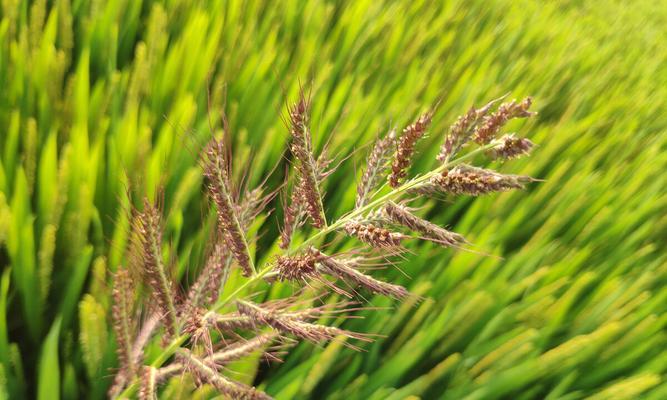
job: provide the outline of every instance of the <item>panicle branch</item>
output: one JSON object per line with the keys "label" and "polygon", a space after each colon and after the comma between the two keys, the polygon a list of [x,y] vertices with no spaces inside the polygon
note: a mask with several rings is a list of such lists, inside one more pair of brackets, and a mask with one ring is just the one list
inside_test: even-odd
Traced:
{"label": "panicle branch", "polygon": [[136,365],[132,356],[132,340],[133,330],[131,316],[133,312],[134,287],[133,282],[127,270],[120,266],[114,275],[112,291],[112,297],[113,301],[112,310],[112,314],[113,328],[116,340],[116,350],[119,363],[119,373],[116,375],[114,384],[110,387],[109,396],[114,397],[122,388],[119,386],[126,380],[135,376],[137,371]]}
{"label": "panicle branch", "polygon": [[238,312],[242,315],[248,316],[255,324],[268,326],[283,334],[292,335],[296,337],[316,343],[333,340],[338,336],[344,336],[366,342],[370,342],[373,340],[366,335],[345,330],[339,328],[315,324],[292,318],[283,315],[277,312],[263,308],[259,305],[248,301],[238,300],[237,305]]}
{"label": "panicle branch", "polygon": [[461,235],[447,230],[428,221],[418,217],[410,212],[405,206],[399,205],[389,200],[383,209],[389,220],[397,224],[410,229],[423,235],[424,238],[431,240],[445,246],[458,246],[465,243],[465,239]]}
{"label": "panicle branch", "polygon": [[321,228],[326,225],[326,221],[320,188],[317,164],[312,149],[312,141],[308,124],[309,103],[306,99],[302,90],[299,99],[289,110],[290,126],[290,132],[292,140],[291,147],[291,152],[298,161],[299,181],[297,187],[300,193],[299,195],[303,200],[306,211],[310,218],[314,227]]}
{"label": "panicle branch", "polygon": [[452,124],[437,157],[438,161],[445,163],[453,156],[470,140],[477,125],[488,113],[495,104],[504,98],[501,98],[493,100],[482,107],[478,109],[472,106],[467,113],[459,117],[454,124]]}
{"label": "panicle branch", "polygon": [[217,217],[219,226],[226,244],[233,257],[242,269],[244,276],[248,277],[256,272],[242,226],[239,220],[238,210],[233,200],[230,181],[226,167],[225,152],[223,141],[214,139],[207,146],[203,163],[204,176],[208,179],[208,187],[217,208]]}
{"label": "panicle branch", "polygon": [[138,214],[135,224],[135,228],[137,231],[136,239],[140,241],[142,251],[141,256],[144,274],[165,320],[164,324],[169,338],[177,334],[177,316],[171,278],[162,258],[162,238],[161,215],[161,211],[146,199],[144,201],[144,210]]}
{"label": "panicle branch", "polygon": [[366,169],[358,186],[355,207],[359,208],[365,205],[368,200],[371,193],[385,176],[385,172],[387,165],[391,158],[391,154],[396,144],[396,129],[391,129],[384,137],[378,138],[371,152],[368,157]]}
{"label": "panicle branch", "polygon": [[392,188],[397,188],[401,182],[407,175],[407,170],[411,165],[417,141],[423,137],[431,122],[433,114],[431,110],[418,118],[415,122],[404,129],[402,134],[399,138],[395,153],[390,176],[389,177],[389,183]]}
{"label": "panicle branch", "polygon": [[232,380],[218,373],[216,369],[209,364],[211,363],[196,356],[186,349],[181,348],[178,353],[181,363],[187,367],[200,382],[210,384],[216,388],[219,392],[235,399],[260,400],[270,400],[271,397],[255,388]]}
{"label": "panicle branch", "polygon": [[529,96],[519,103],[515,100],[501,104],[496,112],[484,117],[480,126],[477,127],[473,135],[473,140],[479,144],[487,144],[494,138],[497,133],[510,119],[519,118],[526,118],[535,114],[528,110],[532,104],[532,99]]}
{"label": "panicle branch", "polygon": [[432,189],[455,195],[465,195],[476,196],[493,192],[499,192],[508,191],[514,189],[523,189],[526,183],[534,181],[532,178],[526,176],[512,175],[504,175],[491,170],[473,167],[466,165],[462,165],[456,167],[450,171],[444,171],[440,174],[434,176],[431,181]]}

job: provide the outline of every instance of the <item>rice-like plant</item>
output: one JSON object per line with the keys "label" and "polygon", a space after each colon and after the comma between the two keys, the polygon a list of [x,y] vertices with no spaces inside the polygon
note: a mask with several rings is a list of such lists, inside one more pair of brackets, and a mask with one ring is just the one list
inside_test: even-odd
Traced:
{"label": "rice-like plant", "polygon": [[[162,381],[176,374],[189,374],[198,385],[209,384],[221,394],[234,398],[267,399],[267,394],[221,373],[226,363],[236,361],[253,352],[261,352],[270,360],[272,342],[293,340],[320,343],[341,339],[347,347],[360,350],[365,342],[373,342],[372,333],[349,331],[326,323],[332,316],[343,317],[356,310],[347,303],[315,306],[313,300],[304,304],[303,297],[310,295],[322,301],[327,292],[364,304],[364,293],[378,294],[403,300],[413,295],[404,287],[376,278],[364,270],[370,265],[393,265],[409,255],[401,245],[408,240],[424,240],[465,251],[469,245],[463,237],[421,218],[408,209],[409,203],[431,192],[476,195],[519,188],[530,179],[472,167],[467,164],[486,153],[508,158],[527,153],[531,146],[523,146],[520,152],[512,150],[515,142],[528,143],[527,139],[508,139],[497,134],[508,118],[533,116],[528,110],[531,101],[503,103],[488,117],[489,107],[484,108],[467,129],[472,135],[453,126],[444,141],[458,143],[428,171],[408,178],[417,140],[427,132],[434,111],[422,115],[395,140],[393,130],[378,139],[369,156],[357,193],[356,207],[337,219],[328,221],[321,182],[328,175],[321,166],[332,164],[313,153],[310,123],[311,104],[302,90],[299,99],[289,109],[290,152],[294,163],[290,193],[283,195],[292,201],[284,206],[282,252],[257,269],[248,245],[252,241],[247,229],[270,201],[275,190],[261,186],[240,196],[233,194],[244,192],[231,178],[228,158],[233,154],[226,147],[224,138],[214,139],[202,151],[202,171],[216,219],[214,242],[198,277],[181,301],[174,290],[171,270],[161,254],[163,231],[160,208],[145,199],[142,210],[133,210],[132,238],[128,259],[134,261],[129,269],[144,280],[147,294],[137,296],[126,269],[118,269],[113,283],[114,301],[113,316],[119,366],[108,396],[125,398],[139,388],[139,398],[154,399]],[[299,289],[296,295],[258,304],[239,292],[263,280],[289,282]],[[163,344],[161,360],[173,359],[163,365],[141,366],[143,354],[153,335]],[[337,254],[325,254],[336,249],[326,241],[340,235],[355,238],[361,245]],[[234,292],[224,289],[231,268],[241,268],[246,281]],[[144,324],[137,322],[135,308],[144,312]],[[304,231],[300,240],[292,240],[296,231]],[[310,220],[310,226],[294,223],[305,219]],[[394,141],[393,157],[385,157],[391,150]],[[389,187],[376,177],[385,177]]]}

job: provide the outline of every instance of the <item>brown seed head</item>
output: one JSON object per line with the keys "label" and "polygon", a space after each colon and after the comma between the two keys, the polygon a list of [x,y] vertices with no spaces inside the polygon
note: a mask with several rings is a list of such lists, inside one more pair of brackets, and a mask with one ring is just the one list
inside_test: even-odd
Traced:
{"label": "brown seed head", "polygon": [[510,119],[519,118],[526,118],[535,114],[529,111],[528,111],[532,103],[532,99],[528,97],[518,104],[514,99],[510,102],[501,104],[497,111],[485,117],[484,118],[481,125],[474,131],[473,139],[479,144],[487,144],[493,139],[498,132]]}
{"label": "brown seed head", "polygon": [[385,176],[385,170],[390,159],[392,151],[396,144],[396,130],[392,128],[386,136],[377,140],[371,152],[368,157],[366,169],[360,182],[357,189],[357,195],[355,204],[356,208],[362,207],[366,202],[372,191]]}
{"label": "brown seed head", "polygon": [[316,276],[316,265],[317,257],[311,252],[308,252],[292,256],[282,255],[277,257],[274,269],[278,274],[279,279],[285,281],[291,281],[302,280]]}
{"label": "brown seed head", "polygon": [[315,324],[284,316],[277,312],[265,309],[258,305],[250,302],[238,300],[237,303],[237,308],[240,314],[248,316],[257,324],[269,326],[283,334],[287,334],[316,343],[332,340],[338,336],[345,336],[367,342],[373,341],[368,336],[334,327]]}
{"label": "brown seed head", "polygon": [[312,143],[310,132],[308,126],[308,118],[309,104],[306,100],[303,92],[301,92],[299,101],[290,108],[290,133],[292,138],[292,142],[290,148],[293,155],[298,161],[298,170],[300,174],[300,181],[297,186],[304,201],[306,211],[315,227],[320,228],[326,225],[322,203],[322,198],[319,187],[319,180],[317,164],[312,149]]}
{"label": "brown seed head", "polygon": [[432,112],[427,112],[418,118],[417,121],[405,128],[402,135],[398,140],[398,143],[394,157],[391,173],[389,177],[389,183],[391,187],[395,188],[399,186],[401,182],[407,175],[407,170],[411,164],[415,149],[415,146],[418,140],[423,137],[432,119]]}
{"label": "brown seed head", "polygon": [[178,354],[180,361],[197,379],[201,383],[206,383],[210,384],[214,387],[222,394],[234,399],[255,400],[270,400],[271,397],[253,387],[232,380],[218,373],[212,362],[199,358],[186,349],[180,348]]}
{"label": "brown seed head", "polygon": [[356,221],[350,221],[345,226],[345,230],[350,236],[354,236],[363,242],[377,248],[388,248],[400,246],[401,240],[405,237],[402,234],[389,231],[388,229],[383,228],[370,224],[363,224]]}
{"label": "brown seed head", "polygon": [[523,188],[525,183],[531,182],[532,178],[524,176],[508,175],[503,175],[494,171],[466,166],[458,166],[450,171],[445,171],[441,174],[436,175],[431,182],[434,187],[438,190],[457,195],[460,194],[475,196],[493,192],[499,192]]}
{"label": "brown seed head", "polygon": [[392,284],[378,280],[357,270],[351,266],[349,262],[341,261],[337,260],[332,257],[326,256],[322,254],[319,261],[323,272],[360,286],[365,288],[373,293],[376,293],[398,299],[403,299],[411,294],[405,288],[399,285]]}
{"label": "brown seed head", "polygon": [[492,158],[496,159],[500,158],[505,159],[511,159],[520,157],[529,154],[534,145],[529,139],[517,137],[515,134],[510,134],[502,137],[500,140],[502,144],[498,147],[492,149],[489,153]]}
{"label": "brown seed head", "polygon": [[245,277],[254,274],[254,267],[248,246],[238,214],[239,210],[233,200],[229,178],[227,173],[222,140],[213,140],[207,147],[203,164],[204,175],[208,180],[208,187],[217,208],[217,215],[218,223],[224,239],[233,257],[242,269]]}
{"label": "brown seed head", "polygon": [[466,241],[461,235],[447,230],[428,221],[418,217],[410,212],[406,207],[394,203],[390,201],[385,206],[384,211],[388,218],[393,222],[408,228],[423,235],[425,239],[430,239],[444,246],[458,246]]}

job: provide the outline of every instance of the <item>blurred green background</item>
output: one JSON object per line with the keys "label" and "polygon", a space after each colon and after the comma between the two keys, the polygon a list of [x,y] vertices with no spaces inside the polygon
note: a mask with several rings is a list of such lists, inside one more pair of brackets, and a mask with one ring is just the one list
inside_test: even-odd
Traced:
{"label": "blurred green background", "polygon": [[[365,312],[366,319],[346,321],[345,328],[387,335],[358,353],[336,342],[323,346],[299,345],[279,364],[268,366],[253,358],[230,368],[234,378],[253,383],[277,398],[388,399],[419,398],[468,399],[662,399],[667,398],[667,31],[667,6],[653,0],[615,1],[452,0],[448,1],[259,1],[3,0],[0,20],[0,398],[103,398],[115,368],[114,343],[109,324],[108,273],[123,261],[128,229],[126,192],[154,197],[158,187],[164,187],[168,257],[177,257],[176,274],[185,284],[194,276],[208,231],[195,148],[212,136],[207,123],[207,87],[211,90],[214,131],[221,131],[216,111],[224,108],[230,119],[237,172],[250,164],[249,181],[256,183],[281,161],[269,184],[282,182],[283,154],[287,131],[280,119],[286,99],[295,99],[300,81],[313,90],[312,129],[319,150],[329,138],[333,154],[347,154],[363,147],[391,125],[404,126],[442,96],[430,135],[420,148],[416,170],[428,168],[449,125],[468,108],[509,92],[512,97],[534,96],[538,117],[509,127],[540,145],[530,158],[490,166],[507,172],[528,174],[544,180],[521,192],[426,205],[428,217],[461,233],[494,258],[422,246],[403,266],[410,279],[391,269],[379,274],[427,298],[424,302],[396,304],[380,297],[371,299],[373,305],[394,307],[391,311]],[[363,164],[364,147],[326,182],[328,216],[339,216],[354,204],[355,166]],[[164,388],[163,398],[209,398],[213,392],[204,388],[191,394],[186,381],[175,379]],[[256,228],[264,233],[256,256],[264,260],[278,233],[274,214]]]}

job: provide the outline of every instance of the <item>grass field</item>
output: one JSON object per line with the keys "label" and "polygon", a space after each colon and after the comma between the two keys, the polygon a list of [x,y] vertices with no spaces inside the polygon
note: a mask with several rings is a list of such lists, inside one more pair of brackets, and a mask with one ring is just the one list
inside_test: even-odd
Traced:
{"label": "grass field", "polygon": [[[177,259],[175,275],[185,286],[196,273],[191,267],[202,257],[211,222],[202,216],[204,198],[195,149],[211,137],[207,115],[207,91],[210,87],[212,114],[224,108],[231,124],[236,171],[246,171],[250,182],[257,183],[278,164],[268,184],[281,184],[287,130],[281,120],[287,100],[295,100],[300,82],[313,90],[312,128],[318,150],[328,141],[334,155],[358,151],[326,182],[327,215],[339,216],[354,203],[357,170],[370,142],[391,125],[403,126],[441,98],[429,137],[420,145],[416,171],[432,160],[448,126],[470,107],[510,92],[512,99],[532,95],[539,115],[527,123],[510,124],[539,145],[530,158],[492,165],[502,171],[527,174],[543,180],[524,191],[424,205],[431,219],[465,234],[487,256],[420,246],[402,267],[411,279],[390,268],[384,277],[426,298],[420,304],[371,297],[371,304],[392,310],[362,312],[366,319],[345,321],[345,328],[385,335],[358,353],[336,342],[320,347],[301,343],[279,364],[265,365],[255,358],[229,366],[230,376],[257,385],[275,398],[400,399],[412,397],[454,399],[667,399],[667,40],[667,8],[649,0],[536,2],[527,0],[423,1],[147,1],[3,1],[0,20],[0,398],[104,398],[116,364],[109,314],[109,276],[126,258],[129,198],[156,197],[163,187],[166,216],[166,258]],[[274,214],[254,226],[264,233],[256,249],[259,261],[271,256],[278,233]],[[214,393],[207,386],[194,392],[177,377],[163,388],[163,398],[210,398]],[[266,294],[275,297],[291,289],[278,285]],[[243,283],[241,275],[233,275],[230,289]],[[158,345],[145,361],[152,362],[159,352]],[[214,132],[221,132],[220,121],[213,117]]]}

